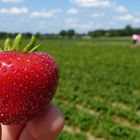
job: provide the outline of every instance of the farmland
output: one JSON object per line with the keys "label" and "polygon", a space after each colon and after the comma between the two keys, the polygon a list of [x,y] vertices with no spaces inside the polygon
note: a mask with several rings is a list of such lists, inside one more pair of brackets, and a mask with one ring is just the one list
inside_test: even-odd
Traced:
{"label": "farmland", "polygon": [[60,78],[59,87],[56,95],[53,101],[60,108],[64,115],[65,119],[65,126],[64,130],[60,136],[58,140],[138,140],[140,137],[140,69],[140,48],[133,46],[129,38],[100,38],[102,39],[84,40],[80,40],[76,39],[70,40],[47,40],[42,41],[42,51],[46,51],[53,55],[57,61],[59,65],[60,69]]}
{"label": "farmland", "polygon": [[66,39],[62,40],[55,39],[49,40],[41,40],[42,44],[42,48],[40,50],[50,53],[57,61],[60,68],[60,77],[59,86],[56,94],[54,98],[53,103],[59,107],[63,113],[65,118],[65,127],[63,131],[58,140],[140,140],[140,72],[140,48],[133,46],[130,38],[101,38],[99,39],[86,40],[84,39]]}

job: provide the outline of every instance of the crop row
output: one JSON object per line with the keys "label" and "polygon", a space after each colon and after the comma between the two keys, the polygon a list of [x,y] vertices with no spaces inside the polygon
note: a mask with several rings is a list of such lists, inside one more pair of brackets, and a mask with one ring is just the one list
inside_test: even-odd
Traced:
{"label": "crop row", "polygon": [[[59,65],[60,71],[60,76],[59,87],[55,96],[54,103],[58,105],[62,111],[65,117],[65,122],[69,127],[81,129],[81,133],[71,133],[64,131],[60,137],[60,140],[66,139],[71,140],[73,139],[78,140],[86,140],[86,133],[88,132],[96,137],[100,137],[104,139],[111,140],[136,140],[140,138],[140,115],[137,114],[140,110],[140,78],[139,74],[140,64],[140,48],[132,48],[130,44],[126,41],[121,40],[121,42],[108,40],[104,39],[98,40],[93,40],[48,40],[48,47],[45,47],[45,41],[43,51],[47,51],[54,56],[57,61]],[[81,106],[78,109],[77,105]],[[97,115],[91,112],[97,113]]]}

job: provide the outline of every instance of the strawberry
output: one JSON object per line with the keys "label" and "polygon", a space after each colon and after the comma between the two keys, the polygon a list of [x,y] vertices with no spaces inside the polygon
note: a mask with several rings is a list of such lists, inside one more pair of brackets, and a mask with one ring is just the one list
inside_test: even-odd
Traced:
{"label": "strawberry", "polygon": [[19,51],[21,40],[22,35],[20,34],[15,38],[12,48],[10,45],[10,40],[9,38],[5,41],[4,50],[3,52],[0,52],[0,122],[7,125],[11,125],[26,122],[39,116],[39,115],[43,110],[47,104],[51,101],[56,90],[58,83],[59,76],[58,67],[55,61],[49,54],[41,52],[34,52],[40,45],[34,47],[36,38],[33,36],[30,42],[23,50],[23,52]]}

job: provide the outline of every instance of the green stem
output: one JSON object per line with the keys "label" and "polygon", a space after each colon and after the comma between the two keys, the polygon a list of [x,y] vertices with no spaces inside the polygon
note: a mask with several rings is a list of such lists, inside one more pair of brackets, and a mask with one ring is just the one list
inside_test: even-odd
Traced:
{"label": "green stem", "polygon": [[27,43],[27,45],[23,50],[23,52],[30,52],[30,49],[31,51],[34,46],[36,42],[36,40],[35,36],[32,36],[31,41],[30,41],[28,45]]}
{"label": "green stem", "polygon": [[0,47],[0,52],[4,52],[3,51]]}
{"label": "green stem", "polygon": [[5,40],[4,47],[4,51],[10,51],[11,49],[11,42],[10,38],[8,38]]}
{"label": "green stem", "polygon": [[[6,39],[4,43],[4,51],[20,51],[20,47],[22,39],[22,34],[18,34],[15,38],[12,47],[11,44],[11,39],[9,38]],[[22,51],[22,52],[27,53],[35,52],[41,45],[40,44],[36,46],[35,45],[36,41],[36,37],[34,36],[32,36],[31,40]],[[0,52],[4,52],[3,51],[0,47]]]}
{"label": "green stem", "polygon": [[36,52],[34,51],[38,50],[41,45],[40,44],[32,48],[29,52],[31,53],[32,52]]}
{"label": "green stem", "polygon": [[20,48],[22,38],[22,34],[18,34],[15,39],[13,43],[12,50],[15,51],[19,51],[19,46]]}

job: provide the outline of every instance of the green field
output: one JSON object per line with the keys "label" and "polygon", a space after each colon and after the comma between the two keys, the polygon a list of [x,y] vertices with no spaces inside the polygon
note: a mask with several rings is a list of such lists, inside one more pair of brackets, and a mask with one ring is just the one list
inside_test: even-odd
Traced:
{"label": "green field", "polygon": [[140,140],[140,72],[140,48],[133,46],[129,38],[100,38],[102,39],[84,40],[51,40],[43,41],[43,45],[42,50],[48,52],[55,57],[59,65],[60,69],[60,80],[59,87],[57,93],[53,102],[59,106],[63,113],[65,118],[65,126],[64,130],[60,136],[59,140]]}
{"label": "green field", "polygon": [[140,48],[133,46],[130,38],[102,38],[98,39],[86,40],[79,39],[65,40],[42,40],[42,48],[41,50],[49,52],[57,61],[59,65],[60,69],[60,78],[59,87],[53,101],[60,108],[64,115],[65,119],[65,127],[63,131],[58,140],[140,140]]}

